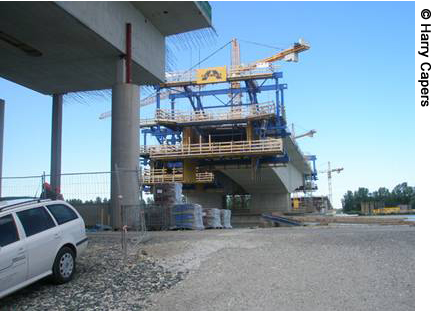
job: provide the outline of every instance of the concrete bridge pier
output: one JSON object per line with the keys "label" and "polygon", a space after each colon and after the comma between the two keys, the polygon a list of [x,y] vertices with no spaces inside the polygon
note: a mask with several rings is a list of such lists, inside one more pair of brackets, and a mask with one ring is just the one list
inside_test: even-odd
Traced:
{"label": "concrete bridge pier", "polygon": [[123,224],[121,222],[121,205],[127,206],[127,209],[134,208],[128,206],[139,206],[140,189],[138,176],[139,172],[139,122],[140,95],[139,86],[133,84],[120,82],[112,87],[112,117],[111,140],[111,169],[112,173],[111,184],[111,213],[112,225],[114,229],[120,229]]}
{"label": "concrete bridge pier", "polygon": [[52,189],[57,193],[61,193],[61,161],[62,139],[62,127],[63,105],[63,94],[54,94],[52,97],[52,121],[51,144],[51,173],[50,181]]}
{"label": "concrete bridge pier", "polygon": [[251,213],[287,212],[291,210],[291,194],[287,192],[283,193],[262,193],[250,193],[251,197],[250,204],[250,209]]}
{"label": "concrete bridge pier", "polygon": [[194,203],[199,204],[204,208],[218,208],[220,209],[225,207],[223,207],[224,199],[224,194],[221,192],[194,191],[192,192],[185,192],[184,195],[186,197],[186,201],[189,203]]}

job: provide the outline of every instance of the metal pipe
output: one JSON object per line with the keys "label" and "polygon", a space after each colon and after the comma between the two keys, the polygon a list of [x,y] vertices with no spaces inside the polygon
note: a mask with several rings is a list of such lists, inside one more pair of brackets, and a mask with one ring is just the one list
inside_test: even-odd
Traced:
{"label": "metal pipe", "polygon": [[160,109],[160,88],[158,85],[156,88],[156,109]]}
{"label": "metal pipe", "polygon": [[279,97],[279,86],[278,79],[275,79],[276,93],[276,117],[278,118],[280,114]]}
{"label": "metal pipe", "polygon": [[130,23],[127,23],[126,26],[126,83],[131,83],[131,73],[132,55],[132,28]]}
{"label": "metal pipe", "polygon": [[51,178],[50,182],[53,189],[58,193],[60,193],[61,181],[61,164],[62,128],[63,94],[55,94],[51,97],[53,98],[52,105],[52,125],[51,148],[51,173],[50,171]]}

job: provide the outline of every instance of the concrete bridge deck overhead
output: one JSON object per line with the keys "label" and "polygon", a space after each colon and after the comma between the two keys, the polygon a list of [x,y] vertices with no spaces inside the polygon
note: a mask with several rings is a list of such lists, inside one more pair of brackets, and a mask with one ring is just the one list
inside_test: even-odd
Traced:
{"label": "concrete bridge deck overhead", "polygon": [[2,2],[0,4],[0,76],[4,78],[44,94],[54,94],[88,90],[110,89],[116,81],[116,64],[122,55],[126,54],[125,41],[125,23],[132,23],[132,82],[136,84],[163,83],[165,74],[165,36],[171,35],[211,26],[211,12],[205,9],[207,5],[193,1],[177,2],[158,2],[98,1],[66,2],[61,1],[39,2]]}
{"label": "concrete bridge deck overhead", "polygon": [[[140,85],[163,83],[165,78],[165,59],[166,52],[165,37],[198,29],[211,27],[211,8],[208,2],[184,1],[148,2],[120,1],[90,1],[10,2],[1,1],[0,6],[0,76],[6,79],[41,93],[53,96],[51,182],[55,190],[60,191],[61,157],[62,119],[63,94],[71,92],[106,89],[112,89],[111,172],[118,168],[134,172],[139,169],[139,113]],[[113,177],[111,181],[112,223],[115,228],[120,228],[120,204],[134,205],[139,203],[138,179],[136,173],[120,177],[120,186]],[[123,197],[123,203],[117,203],[116,197]]]}

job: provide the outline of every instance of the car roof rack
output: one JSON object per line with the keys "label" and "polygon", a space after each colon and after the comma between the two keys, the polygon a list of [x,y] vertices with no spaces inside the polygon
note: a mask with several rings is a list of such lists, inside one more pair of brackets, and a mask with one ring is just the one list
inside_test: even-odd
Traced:
{"label": "car roof rack", "polygon": [[[15,208],[26,204],[33,203],[39,203],[44,202],[51,201],[50,199],[32,198],[30,198],[30,199],[26,201],[22,201],[10,204],[4,205],[5,206],[0,206],[0,212],[11,208]],[[17,200],[16,196],[15,199],[16,200]]]}
{"label": "car roof rack", "polygon": [[14,200],[25,199],[34,200],[38,199],[37,197],[25,196],[11,196],[9,197],[0,197],[0,202]]}

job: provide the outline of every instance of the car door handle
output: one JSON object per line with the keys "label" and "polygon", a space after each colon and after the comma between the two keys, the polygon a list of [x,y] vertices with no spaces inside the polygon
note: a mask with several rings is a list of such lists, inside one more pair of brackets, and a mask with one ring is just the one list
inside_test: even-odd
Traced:
{"label": "car door handle", "polygon": [[15,263],[22,260],[26,258],[27,257],[23,254],[24,255],[21,255],[12,259],[12,263]]}

